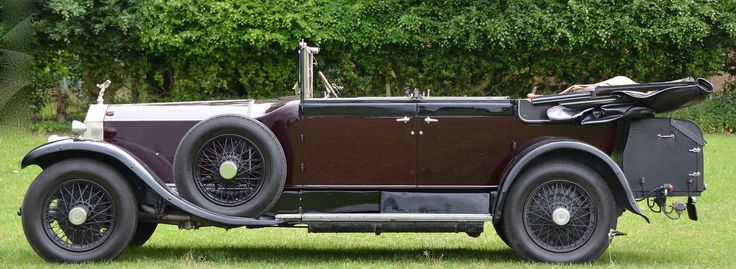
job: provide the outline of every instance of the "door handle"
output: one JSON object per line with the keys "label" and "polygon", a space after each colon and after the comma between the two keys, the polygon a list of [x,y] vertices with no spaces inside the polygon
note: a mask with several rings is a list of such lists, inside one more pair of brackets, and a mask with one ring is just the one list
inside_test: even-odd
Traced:
{"label": "door handle", "polygon": [[423,120],[428,124],[434,122],[438,122],[438,120],[436,119],[434,119],[428,116],[429,117],[427,117]]}
{"label": "door handle", "polygon": [[406,123],[410,121],[410,118],[406,116],[402,117],[404,118],[400,118],[396,119],[397,122],[401,122]]}

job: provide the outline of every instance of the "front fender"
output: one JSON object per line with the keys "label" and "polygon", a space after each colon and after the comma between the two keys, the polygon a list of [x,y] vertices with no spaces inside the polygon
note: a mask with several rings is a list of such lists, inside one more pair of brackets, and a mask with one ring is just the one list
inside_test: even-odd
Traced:
{"label": "front fender", "polygon": [[119,165],[111,164],[119,169],[127,169],[134,174],[160,196],[174,206],[194,216],[207,220],[229,226],[266,226],[279,224],[281,221],[228,216],[209,211],[185,200],[174,194],[144,163],[124,149],[110,143],[75,139],[64,139],[39,146],[28,153],[23,159],[21,163],[22,168],[35,164],[45,169],[47,167],[58,161],[70,158],[92,156],[103,156],[109,159],[117,161]]}
{"label": "front fender", "polygon": [[[649,223],[648,217],[641,210],[638,206],[624,174],[620,167],[606,154],[597,148],[588,144],[578,141],[566,139],[548,139],[536,143],[528,147],[514,158],[506,170],[501,180],[497,198],[493,210],[494,222],[499,222],[507,193],[514,182],[524,168],[538,157],[559,150],[570,150],[585,153],[605,163],[611,171],[615,177],[617,182],[607,182],[612,190],[614,197],[618,197],[623,193],[627,202],[624,207],[636,215],[642,216]],[[612,187],[620,187],[619,193]],[[613,186],[610,184],[617,184]]]}

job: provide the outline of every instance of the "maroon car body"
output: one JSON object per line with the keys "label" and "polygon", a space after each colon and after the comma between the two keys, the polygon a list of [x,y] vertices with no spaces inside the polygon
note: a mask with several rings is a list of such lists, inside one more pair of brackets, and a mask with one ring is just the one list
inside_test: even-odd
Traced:
{"label": "maroon car body", "polygon": [[[513,109],[515,100],[505,99],[467,98],[461,101],[449,101],[439,98],[429,101],[394,100],[386,101],[377,98],[373,100],[350,102],[339,100],[340,112],[331,111],[333,100],[309,100],[301,108],[298,100],[270,104],[269,112],[256,118],[274,132],[284,149],[288,163],[286,186],[290,188],[352,188],[375,189],[395,188],[418,189],[445,187],[462,188],[496,188],[504,170],[518,152],[540,140],[552,137],[581,141],[594,146],[609,155],[613,152],[616,134],[616,124],[581,126],[570,124],[555,124],[533,125],[525,123],[516,117]],[[132,110],[148,111],[144,105],[111,105],[106,112],[104,123],[104,139],[129,151],[144,161],[165,183],[174,183],[172,169],[175,152],[182,138],[193,126],[212,115],[204,112],[214,106],[225,106],[235,111],[248,109],[239,101],[180,105],[185,109],[178,109],[175,105],[167,104],[168,112],[179,116],[183,113],[189,113],[193,120],[178,120],[174,116],[158,113],[155,121],[129,119],[120,110],[128,112]],[[439,122],[429,124],[422,121],[427,117],[437,118]],[[407,123],[395,122],[399,117],[411,117]]]}

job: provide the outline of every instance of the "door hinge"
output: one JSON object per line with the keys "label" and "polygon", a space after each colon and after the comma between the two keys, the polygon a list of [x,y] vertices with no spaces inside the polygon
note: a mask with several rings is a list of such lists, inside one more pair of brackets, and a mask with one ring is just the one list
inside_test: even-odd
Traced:
{"label": "door hinge", "polygon": [[304,163],[301,163],[300,166],[300,171],[303,172],[304,172],[305,168],[305,167]]}
{"label": "door hinge", "polygon": [[302,134],[300,134],[300,143],[302,143],[303,145],[304,141],[304,135]]}
{"label": "door hinge", "polygon": [[701,148],[699,147],[695,147],[691,149],[688,150],[691,152],[695,153],[699,153],[701,152]]}

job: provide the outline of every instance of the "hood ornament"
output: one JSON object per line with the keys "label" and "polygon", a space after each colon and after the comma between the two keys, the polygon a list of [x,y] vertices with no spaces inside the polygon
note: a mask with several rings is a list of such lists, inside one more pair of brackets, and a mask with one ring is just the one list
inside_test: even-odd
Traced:
{"label": "hood ornament", "polygon": [[97,84],[96,87],[100,88],[100,89],[97,100],[97,104],[103,104],[104,100],[104,95],[105,91],[109,86],[111,82],[110,80],[107,80],[101,84]]}

